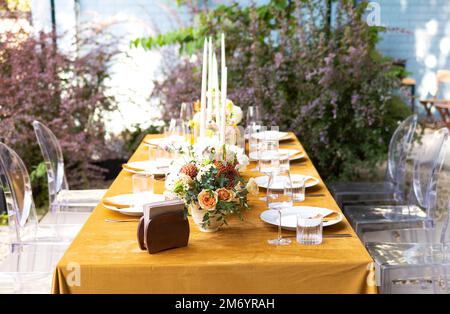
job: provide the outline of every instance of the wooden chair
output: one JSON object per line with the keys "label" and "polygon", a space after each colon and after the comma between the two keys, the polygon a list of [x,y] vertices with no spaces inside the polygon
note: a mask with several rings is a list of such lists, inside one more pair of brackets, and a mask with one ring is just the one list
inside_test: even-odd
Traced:
{"label": "wooden chair", "polygon": [[431,111],[434,106],[438,112],[442,121],[442,123],[450,129],[450,99],[445,99],[439,96],[441,84],[450,84],[450,70],[439,70],[436,75],[437,81],[437,89],[434,97],[420,100],[420,102],[424,107],[426,111],[428,119],[432,119],[432,113]]}

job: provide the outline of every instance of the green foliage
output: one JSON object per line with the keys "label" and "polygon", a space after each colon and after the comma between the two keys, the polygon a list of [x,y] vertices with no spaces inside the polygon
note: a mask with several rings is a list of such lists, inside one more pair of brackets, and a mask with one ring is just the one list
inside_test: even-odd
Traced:
{"label": "green foliage", "polygon": [[0,225],[7,225],[8,223],[8,216],[5,212],[5,214],[0,214]]}
{"label": "green foliage", "polygon": [[147,134],[156,134],[161,133],[161,127],[151,125],[147,128],[142,128],[138,123],[129,129],[123,131],[120,137],[122,138],[123,142],[123,148],[122,148],[124,152],[130,155],[134,153],[137,148]]}
{"label": "green foliage", "polygon": [[30,174],[30,178],[33,188],[33,197],[35,202],[36,208],[47,208],[49,199],[48,198],[48,185],[46,169],[45,163],[41,162],[36,166],[33,167]]}
{"label": "green foliage", "polygon": [[[359,176],[362,170],[373,169],[386,157],[389,140],[399,121],[409,114],[407,106],[395,95],[405,71],[375,49],[383,27],[369,27],[363,17],[368,1],[361,1],[356,7],[352,0],[342,0],[337,3],[335,13],[335,24],[329,25],[323,0],[271,0],[262,5],[242,6],[237,3],[216,6],[213,10],[197,12],[192,26],[150,38],[140,38],[133,41],[133,46],[153,49],[169,45],[178,45],[180,54],[196,54],[200,56],[204,38],[211,35],[217,43],[221,32],[226,33],[226,44],[228,75],[228,88],[230,99],[243,108],[254,104],[263,106],[265,122],[296,132],[323,177],[330,180],[343,179],[353,179]],[[200,61],[193,64],[184,57],[180,62],[171,66],[165,82],[155,84],[155,97],[161,99],[162,105],[168,112],[173,111],[172,104],[178,104],[182,95],[184,101],[194,101],[198,99],[200,86]]]}

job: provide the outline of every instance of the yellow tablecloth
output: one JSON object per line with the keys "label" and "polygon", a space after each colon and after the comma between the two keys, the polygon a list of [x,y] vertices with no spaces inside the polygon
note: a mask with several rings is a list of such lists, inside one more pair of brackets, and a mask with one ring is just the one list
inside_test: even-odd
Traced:
{"label": "yellow tablecloth", "polygon": [[[352,233],[352,238],[325,238],[321,246],[301,246],[294,241],[290,246],[269,246],[266,241],[276,237],[276,228],[259,220],[260,213],[266,209],[265,204],[255,197],[250,199],[251,210],[245,212],[243,222],[233,218],[229,220],[229,225],[215,233],[202,233],[190,219],[191,232],[188,247],[170,250],[151,255],[139,249],[136,238],[137,222],[117,223],[104,222],[104,218],[128,218],[98,205],[57,266],[54,274],[52,292],[57,293],[325,293],[376,293],[371,268],[371,258],[346,220],[335,226],[325,228],[323,233]],[[317,206],[340,210],[321,180],[319,185],[307,192],[324,193],[325,197],[308,197],[302,205]],[[131,175],[122,171],[107,192],[107,196],[131,192]],[[320,177],[307,156],[302,167],[297,161],[291,164],[292,172]],[[147,149],[142,143],[130,160],[143,160],[147,158]],[[296,140],[281,143],[282,147],[303,149],[300,143]],[[163,192],[163,182],[156,182],[156,192]],[[287,236],[295,232],[284,231]],[[249,172],[245,175],[255,175]]]}

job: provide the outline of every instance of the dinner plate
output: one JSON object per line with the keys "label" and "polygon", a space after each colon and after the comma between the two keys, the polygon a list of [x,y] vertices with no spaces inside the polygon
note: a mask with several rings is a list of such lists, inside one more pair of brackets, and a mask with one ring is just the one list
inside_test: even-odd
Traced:
{"label": "dinner plate", "polygon": [[[305,154],[299,150],[291,149],[279,149],[278,151],[281,153],[285,153],[289,154],[290,157],[289,158],[291,161],[298,160],[306,156],[305,155]],[[257,152],[251,152],[249,156],[251,160],[258,160]]]}
{"label": "dinner plate", "polygon": [[[293,181],[298,180],[304,178],[306,181],[305,187],[307,188],[312,187],[316,185],[320,182],[317,178],[311,176],[298,174],[291,174],[291,180]],[[266,188],[267,188],[269,177],[267,176],[260,176],[255,178],[255,181],[259,187]],[[284,188],[284,184],[283,177],[276,177],[275,182],[274,188],[280,190]],[[296,186],[294,182],[293,187],[293,188],[297,188],[300,186]]]}
{"label": "dinner plate", "polygon": [[172,146],[172,147],[176,149],[181,148],[187,145],[187,143],[185,143],[185,138],[181,136],[177,136],[177,137],[164,138],[160,138],[144,139],[144,143],[151,146],[168,147]]}
{"label": "dinner plate", "polygon": [[[164,194],[144,193],[138,194],[122,194],[105,198],[102,202],[103,206],[108,209],[119,212],[126,215],[135,216],[141,216],[143,213],[143,205],[155,202],[160,202],[165,200]],[[128,205],[130,207],[124,207]]]}
{"label": "dinner plate", "polygon": [[280,141],[292,139],[289,133],[288,132],[272,131],[265,131],[263,132],[255,133],[251,136],[254,138],[260,140],[265,139],[270,137],[271,138],[276,139]]}
{"label": "dinner plate", "polygon": [[[325,208],[309,206],[295,206],[290,208],[289,208],[282,211],[281,223],[281,227],[284,229],[294,231],[296,230],[297,219],[297,215],[300,214],[307,216],[313,217],[319,214],[325,216],[330,214],[335,211]],[[277,226],[279,221],[279,216],[278,211],[274,210],[266,210],[260,214],[260,219],[267,223]],[[343,217],[342,213],[338,213],[338,217],[335,219],[322,222],[324,227],[334,225],[342,221]]]}
{"label": "dinner plate", "polygon": [[161,160],[156,160],[136,161],[127,163],[123,165],[123,170],[132,173],[141,173],[159,175],[165,175],[169,170],[172,160],[170,159],[159,159]]}

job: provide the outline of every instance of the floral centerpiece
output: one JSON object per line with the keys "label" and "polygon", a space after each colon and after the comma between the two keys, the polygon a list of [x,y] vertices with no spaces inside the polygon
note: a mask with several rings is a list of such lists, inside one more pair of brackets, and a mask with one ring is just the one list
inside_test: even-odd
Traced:
{"label": "floral centerpiece", "polygon": [[[242,122],[243,116],[243,112],[241,108],[233,103],[230,99],[227,99],[225,109],[225,118],[226,128],[225,128],[227,144],[232,145],[236,145],[239,137],[243,135],[239,131],[237,125]],[[206,136],[213,137],[218,134],[219,130],[219,126],[217,122],[217,118],[214,110],[212,113],[211,120],[207,121],[206,128]],[[200,126],[201,112],[196,112],[190,125],[191,129],[198,129]],[[200,102],[197,102],[193,107],[200,108]]]}
{"label": "floral centerpiece", "polygon": [[222,224],[227,224],[226,217],[231,214],[236,214],[242,219],[242,211],[249,208],[247,197],[248,193],[258,195],[258,187],[252,177],[247,183],[238,171],[248,166],[248,158],[242,149],[233,145],[196,144],[188,149],[174,164],[166,180],[166,196],[181,198],[185,203],[187,208],[201,231],[208,232],[217,231]]}

